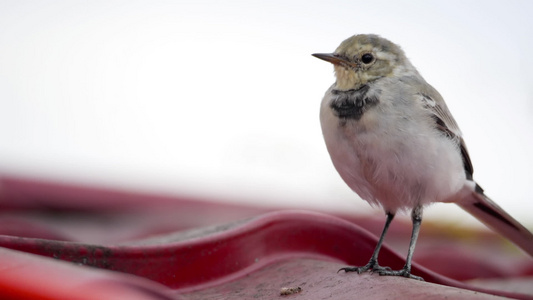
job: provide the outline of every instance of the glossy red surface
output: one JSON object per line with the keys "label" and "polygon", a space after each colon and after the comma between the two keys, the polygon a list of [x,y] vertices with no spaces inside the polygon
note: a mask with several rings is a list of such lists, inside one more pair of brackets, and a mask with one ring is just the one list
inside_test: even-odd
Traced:
{"label": "glossy red surface", "polygon": [[[56,300],[58,295],[75,295],[85,299],[121,298],[129,299],[229,299],[236,295],[240,298],[271,299],[280,297],[281,287],[299,286],[303,290],[297,294],[308,299],[353,299],[353,291],[358,291],[358,299],[389,298],[401,291],[406,298],[425,299],[443,296],[478,299],[490,296],[472,291],[533,300],[533,290],[507,292],[478,288],[457,280],[482,277],[532,276],[531,258],[523,257],[502,260],[508,268],[475,260],[471,252],[459,252],[457,248],[429,247],[439,243],[426,244],[415,256],[413,273],[424,277],[427,282],[378,276],[336,273],[344,265],[361,265],[366,263],[377,240],[376,235],[345,219],[320,213],[301,211],[270,211],[251,207],[217,204],[201,201],[17,179],[4,177],[1,182],[0,202],[4,211],[0,218],[0,246],[6,248],[0,251],[0,294],[16,299],[36,298]],[[402,257],[385,245],[380,256],[380,264],[400,269],[404,262]],[[419,256],[426,266],[449,267],[454,279],[440,275],[420,265]],[[470,273],[461,278],[465,269]]]}

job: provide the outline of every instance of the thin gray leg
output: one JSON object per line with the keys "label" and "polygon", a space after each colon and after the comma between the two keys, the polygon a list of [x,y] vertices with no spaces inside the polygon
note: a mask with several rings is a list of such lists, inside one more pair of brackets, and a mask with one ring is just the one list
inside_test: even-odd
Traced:
{"label": "thin gray leg", "polygon": [[411,238],[405,265],[401,270],[395,271],[384,270],[379,272],[380,275],[398,276],[402,276],[419,280],[423,280],[423,277],[416,276],[411,274],[411,265],[412,259],[414,252],[415,247],[418,237],[422,220],[422,207],[417,205],[412,211],[411,215],[413,226]]}
{"label": "thin gray leg", "polygon": [[356,272],[359,274],[366,271],[371,270],[374,272],[390,271],[390,267],[383,267],[379,266],[378,261],[378,257],[379,253],[387,232],[390,224],[396,214],[388,212],[386,222],[378,242],[371,257],[369,261],[365,266],[361,267],[349,267],[341,268],[338,272],[342,271],[349,272]]}

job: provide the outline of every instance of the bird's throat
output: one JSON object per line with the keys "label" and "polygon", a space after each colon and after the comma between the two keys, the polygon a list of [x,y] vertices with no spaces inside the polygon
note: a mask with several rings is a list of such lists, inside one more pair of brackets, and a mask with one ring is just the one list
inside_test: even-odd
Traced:
{"label": "bird's throat", "polygon": [[335,66],[336,84],[336,89],[341,90],[345,90],[356,89],[365,83],[362,79],[358,72],[352,69],[348,69],[342,66]]}

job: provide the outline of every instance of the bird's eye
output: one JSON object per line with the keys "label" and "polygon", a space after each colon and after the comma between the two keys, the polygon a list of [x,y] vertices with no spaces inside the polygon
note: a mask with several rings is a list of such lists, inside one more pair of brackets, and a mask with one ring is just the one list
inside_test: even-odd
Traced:
{"label": "bird's eye", "polygon": [[361,60],[364,64],[368,64],[370,63],[374,60],[374,56],[372,54],[368,53],[361,55]]}

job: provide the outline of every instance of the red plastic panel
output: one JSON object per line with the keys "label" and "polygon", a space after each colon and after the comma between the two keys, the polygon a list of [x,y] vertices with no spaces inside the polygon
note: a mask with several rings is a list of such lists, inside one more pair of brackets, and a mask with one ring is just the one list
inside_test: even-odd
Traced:
{"label": "red plastic panel", "polygon": [[56,261],[20,252],[0,248],[0,293],[1,299],[114,299],[148,300],[179,299],[182,298],[172,295],[170,289],[155,283],[134,276],[89,268],[84,268],[60,261]]}
{"label": "red plastic panel", "polygon": [[196,300],[215,299],[219,300],[230,299],[283,299],[280,295],[283,288],[299,292],[294,297],[300,299],[407,299],[413,300],[440,299],[500,299],[491,295],[424,282],[415,281],[396,277],[381,277],[376,274],[365,273],[360,275],[352,273],[344,274],[332,274],[332,270],[340,268],[343,264],[307,259],[296,258],[286,261],[277,262],[267,266],[249,275],[230,282],[188,293],[181,294],[185,299]]}
{"label": "red plastic panel", "polygon": [[[196,202],[163,197],[77,187],[41,183],[7,180],[0,198],[6,207],[15,208],[14,199],[23,201],[18,209],[9,211],[0,218],[0,233],[12,235],[0,235],[0,246],[49,258],[44,258],[7,250],[0,251],[0,266],[4,267],[0,281],[0,293],[22,299],[29,295],[52,300],[58,294],[80,293],[87,299],[103,299],[94,289],[102,293],[132,295],[122,299],[182,299],[223,299],[238,292],[247,297],[252,295],[261,299],[271,299],[283,287],[297,285],[306,299],[320,299],[327,294],[336,299],[353,299],[353,291],[373,287],[380,289],[379,297],[390,297],[395,289],[400,289],[405,296],[416,299],[416,295],[436,295],[475,297],[473,293],[447,288],[435,287],[432,283],[525,299],[533,298],[527,291],[520,293],[494,291],[470,286],[435,273],[415,263],[412,273],[425,277],[426,283],[406,279],[353,274],[335,273],[339,267],[349,265],[362,265],[366,263],[377,241],[377,237],[351,222],[329,215],[300,211],[286,211],[267,213],[260,209]],[[451,269],[471,271],[467,278],[477,277],[491,273],[491,277],[531,274],[531,259],[521,260],[522,269],[514,267],[507,270],[492,264],[472,270],[468,261],[437,253],[423,244],[414,259],[420,257],[429,265],[448,265]],[[403,265],[405,259],[385,245],[380,256],[380,263],[399,270]],[[73,191],[80,193],[72,201],[89,201],[93,196],[111,200],[113,194],[119,201],[109,204],[110,212],[103,201],[79,204],[70,203],[61,211],[61,201],[68,201]],[[159,200],[164,210],[133,210],[127,205],[129,196],[140,207],[158,206]],[[371,290],[367,290],[365,296],[358,294],[360,299],[373,298]],[[223,220],[225,225],[204,227]],[[54,209],[42,209],[51,198],[50,205]],[[253,218],[241,219],[248,215],[257,215]],[[391,236],[394,241],[395,232],[391,230]],[[171,234],[154,234],[175,231]],[[65,260],[74,263],[65,265]]]}

